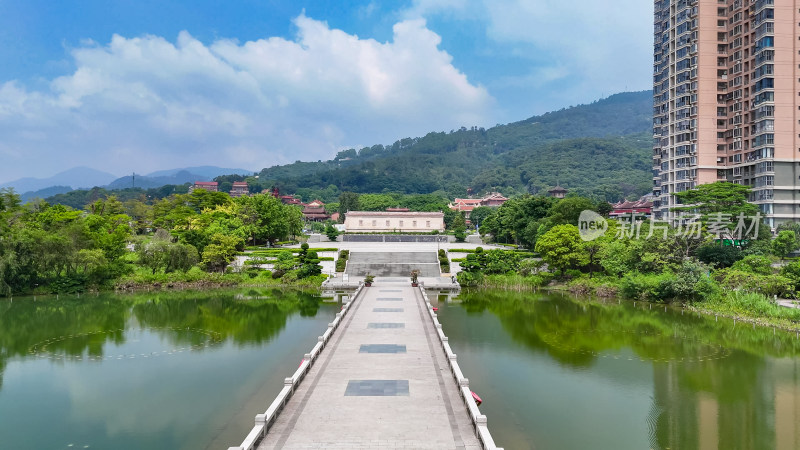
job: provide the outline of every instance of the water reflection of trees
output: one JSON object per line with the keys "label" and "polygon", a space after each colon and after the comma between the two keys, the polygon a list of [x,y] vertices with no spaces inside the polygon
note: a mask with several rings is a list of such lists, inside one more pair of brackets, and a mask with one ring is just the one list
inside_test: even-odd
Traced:
{"label": "water reflection of trees", "polygon": [[[776,448],[776,436],[798,445],[800,409],[781,427],[776,424],[776,407],[779,391],[794,397],[789,402],[800,404],[798,365],[800,342],[794,334],[720,319],[669,309],[650,309],[649,304],[634,306],[629,302],[577,300],[568,296],[481,291],[463,293],[460,297],[467,312],[477,314],[487,310],[497,316],[512,339],[533,351],[545,353],[562,365],[581,368],[594,366],[601,355],[629,352],[646,361],[652,361],[654,387],[652,413],[644,419],[650,428],[652,448]],[[725,350],[724,359],[704,358],[715,349]],[[794,366],[794,370],[776,370],[778,364]]]}
{"label": "water reflection of trees", "polygon": [[220,338],[242,346],[263,343],[275,337],[285,326],[289,316],[296,313],[311,317],[315,316],[320,306],[320,297],[309,293],[268,289],[251,289],[245,292],[175,293],[160,293],[120,296],[108,294],[93,296],[51,298],[38,300],[28,299],[0,302],[0,389],[2,385],[4,370],[9,358],[30,356],[29,351],[33,346],[49,340],[69,336],[73,337],[49,343],[48,352],[72,356],[85,355],[102,358],[104,346],[109,343],[125,344],[125,329],[132,327],[148,329],[172,345],[194,345],[207,340],[209,336],[190,331],[196,329],[210,331]]}

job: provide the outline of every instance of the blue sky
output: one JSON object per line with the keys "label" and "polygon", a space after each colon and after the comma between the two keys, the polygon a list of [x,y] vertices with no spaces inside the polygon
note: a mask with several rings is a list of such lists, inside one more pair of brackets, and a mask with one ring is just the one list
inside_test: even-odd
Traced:
{"label": "blue sky", "polygon": [[589,102],[620,91],[648,89],[651,85],[652,2],[639,0],[604,2],[588,0],[499,0],[313,1],[247,0],[243,1],[65,0],[0,0],[0,159],[0,182],[26,176],[46,176],[79,164],[119,174],[205,164],[254,169],[300,160],[328,159],[344,148],[391,143],[400,138],[474,125],[489,127],[575,104]]}

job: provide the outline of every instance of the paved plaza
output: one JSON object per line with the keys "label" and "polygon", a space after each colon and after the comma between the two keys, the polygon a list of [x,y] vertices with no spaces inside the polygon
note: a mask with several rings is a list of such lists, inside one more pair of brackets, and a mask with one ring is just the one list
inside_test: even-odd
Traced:
{"label": "paved plaza", "polygon": [[380,252],[358,251],[351,251],[346,272],[350,277],[363,277],[369,274],[378,277],[410,277],[411,270],[420,270],[419,277],[440,277],[440,269],[436,252],[418,252],[386,251]]}
{"label": "paved plaza", "polygon": [[260,449],[337,448],[480,449],[480,445],[449,368],[434,328],[424,309],[424,301],[419,291],[411,286],[407,279],[392,281],[381,279],[361,295],[324,351],[258,447]]}

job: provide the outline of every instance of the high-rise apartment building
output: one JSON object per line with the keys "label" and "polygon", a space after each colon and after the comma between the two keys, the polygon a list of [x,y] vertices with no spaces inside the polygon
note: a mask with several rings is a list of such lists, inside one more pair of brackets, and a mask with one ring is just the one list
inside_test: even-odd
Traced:
{"label": "high-rise apartment building", "polygon": [[758,205],[765,220],[772,228],[785,221],[800,220],[800,77],[800,0],[656,0],[654,20],[654,134],[653,169],[656,218],[669,219],[676,217],[670,208],[676,206],[676,199],[670,194],[687,190],[701,184],[724,180],[752,187],[751,201]]}

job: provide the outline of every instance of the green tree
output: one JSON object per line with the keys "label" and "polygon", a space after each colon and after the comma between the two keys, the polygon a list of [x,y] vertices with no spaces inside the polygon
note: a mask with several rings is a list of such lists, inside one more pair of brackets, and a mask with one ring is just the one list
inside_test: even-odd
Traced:
{"label": "green tree", "polygon": [[[758,207],[748,201],[750,190],[748,186],[722,181],[700,185],[693,189],[672,194],[685,206],[672,207],[673,211],[681,211],[696,212],[702,216],[703,222],[707,223],[709,218],[713,214],[728,214],[732,219],[742,214],[747,217],[756,215]],[[731,227],[735,226],[736,220],[734,219]]]}
{"label": "green tree", "polygon": [[257,215],[257,219],[254,224],[255,230],[254,234],[256,239],[268,242],[273,245],[278,241],[300,234],[302,230],[302,213],[299,208],[289,205],[284,205],[277,199],[271,195],[264,194],[260,194],[250,197],[241,197],[239,201],[245,203],[251,203]]}
{"label": "green tree", "polygon": [[464,242],[466,238],[466,221],[463,212],[458,212],[452,224],[452,228],[457,242]]}
{"label": "green tree", "polygon": [[277,254],[276,260],[273,266],[274,269],[284,271],[284,272],[292,270],[296,267],[297,262],[293,254],[290,250],[284,250]]}
{"label": "green tree", "polygon": [[322,269],[317,252],[313,251],[309,251],[300,257],[300,267],[298,271],[298,278],[305,278],[321,274]]}
{"label": "green tree", "polygon": [[749,255],[733,264],[732,269],[734,270],[752,273],[762,275],[770,275],[773,273],[771,260],[767,257],[758,255]]}
{"label": "green tree", "polygon": [[339,230],[330,223],[328,223],[325,228],[325,233],[329,240],[335,242],[340,234]]}
{"label": "green tree", "polygon": [[188,195],[188,203],[193,207],[196,212],[199,212],[205,209],[212,209],[219,205],[224,205],[231,202],[231,198],[226,192],[217,192],[207,191],[203,189],[195,189],[192,193]]}
{"label": "green tree", "polygon": [[356,211],[360,209],[359,196],[357,193],[349,192],[342,192],[339,197],[339,203],[340,223],[344,222],[346,215],[347,211]]}
{"label": "green tree", "polygon": [[479,228],[485,219],[491,215],[495,214],[495,208],[488,207],[484,206],[480,206],[473,209],[470,213],[470,221],[475,227]]}
{"label": "green tree", "polygon": [[243,244],[242,239],[234,236],[227,236],[223,234],[216,234],[211,237],[210,243],[203,249],[202,258],[202,262],[207,271],[218,271],[222,272],[234,259],[237,253],[237,247]]}
{"label": "green tree", "polygon": [[541,223],[550,213],[552,207],[556,200],[549,197],[525,195],[511,199],[498,208],[496,214],[487,218],[484,227],[489,227],[486,231],[494,236],[495,241],[506,243],[515,243],[530,249],[535,247]]}
{"label": "green tree", "polygon": [[549,266],[560,271],[562,276],[566,269],[584,267],[588,262],[588,258],[586,254],[583,250],[583,243],[577,226],[568,224],[554,226],[540,238],[537,241],[535,249]]}
{"label": "green tree", "polygon": [[140,242],[135,245],[135,250],[139,259],[139,264],[150,269],[153,274],[160,271],[167,273],[178,271],[185,271],[198,263],[199,257],[196,248],[188,244],[174,243],[160,239],[153,239],[149,242]]}
{"label": "green tree", "polygon": [[615,240],[607,244],[600,252],[600,264],[610,276],[621,276],[626,273],[633,271],[636,265],[637,254],[641,249],[641,245],[635,241],[624,242],[620,240]]}
{"label": "green tree", "polygon": [[716,268],[726,268],[731,266],[743,257],[742,250],[736,247],[728,245],[711,244],[707,244],[698,248],[696,255],[699,260]]}
{"label": "green tree", "polygon": [[779,232],[772,242],[771,245],[773,253],[777,256],[783,259],[790,253],[798,248],[798,244],[797,237],[793,231],[789,230],[785,230]]}

